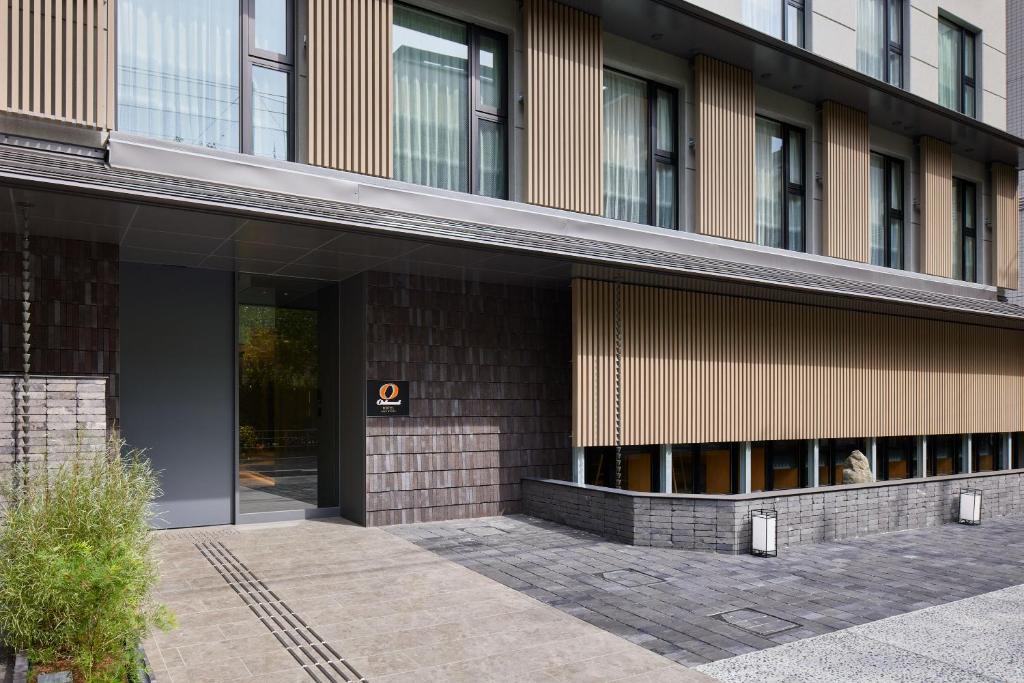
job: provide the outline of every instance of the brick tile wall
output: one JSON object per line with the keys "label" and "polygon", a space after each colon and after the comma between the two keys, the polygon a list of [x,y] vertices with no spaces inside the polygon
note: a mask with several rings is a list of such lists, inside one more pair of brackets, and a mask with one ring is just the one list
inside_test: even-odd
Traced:
{"label": "brick tile wall", "polygon": [[520,511],[520,480],[524,477],[567,477],[569,472],[570,392],[569,292],[466,282],[452,279],[373,273],[367,280],[367,377],[372,380],[409,380],[412,412],[409,417],[367,418],[366,444],[367,472],[367,524],[376,525],[493,515]]}
{"label": "brick tile wall", "polygon": [[[36,236],[30,242],[32,276],[32,373],[48,375],[99,375],[107,378],[107,417],[111,424],[118,418],[118,245]],[[0,232],[0,373],[17,373],[21,372],[21,256],[19,235]]]}

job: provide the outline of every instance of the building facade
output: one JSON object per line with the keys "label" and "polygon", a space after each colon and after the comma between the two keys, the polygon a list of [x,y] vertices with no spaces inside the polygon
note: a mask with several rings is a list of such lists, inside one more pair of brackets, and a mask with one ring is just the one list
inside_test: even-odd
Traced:
{"label": "building facade", "polygon": [[[1023,139],[1008,127],[1008,7],[965,0],[773,0],[598,2],[419,0],[15,0],[0,11],[0,123],[2,372],[10,376],[1,458],[16,470],[66,448],[70,431],[106,425],[148,452],[162,475],[161,525],[185,526],[338,515],[372,526],[523,511],[525,491],[535,480],[718,500],[725,496],[842,490],[842,461],[859,449],[885,488],[985,478],[1020,492],[1024,425],[1024,311],[1008,301],[1020,283],[1017,172]],[[97,380],[107,396],[97,416]]]}

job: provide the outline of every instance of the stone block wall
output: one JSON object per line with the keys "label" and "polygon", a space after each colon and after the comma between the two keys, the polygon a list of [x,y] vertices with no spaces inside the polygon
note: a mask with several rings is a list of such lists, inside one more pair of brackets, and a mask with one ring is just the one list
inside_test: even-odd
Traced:
{"label": "stone block wall", "polygon": [[[31,373],[43,375],[94,375],[106,378],[107,396],[106,415],[112,425],[118,417],[118,245],[112,244],[33,236],[30,240],[32,282],[31,353]],[[22,286],[20,240],[18,235],[9,231],[15,226],[0,224],[0,373],[21,373],[21,296]]]}
{"label": "stone block wall", "polygon": [[[28,383],[29,447],[28,461],[35,466],[46,460],[51,468],[58,466],[80,447],[85,451],[100,451],[105,445],[107,433],[106,402],[106,379],[98,377],[31,376]],[[11,466],[14,461],[17,436],[16,395],[22,378],[16,376],[0,375],[0,480],[11,482]]]}
{"label": "stone block wall", "polygon": [[579,485],[563,481],[528,480],[523,482],[523,510],[528,514],[592,532],[627,544],[730,553],[748,552],[751,540],[751,510],[772,508],[778,512],[778,544],[780,548],[809,543],[833,541],[881,533],[934,526],[958,521],[958,493],[963,487],[983,490],[983,519],[1024,515],[1024,469],[887,482],[729,496],[648,494]]}
{"label": "stone block wall", "polygon": [[520,482],[523,477],[568,477],[570,458],[570,317],[568,292],[386,273],[371,273],[367,281],[367,379],[410,381],[411,414],[407,417],[366,418],[367,525],[379,525],[503,514],[520,511]]}

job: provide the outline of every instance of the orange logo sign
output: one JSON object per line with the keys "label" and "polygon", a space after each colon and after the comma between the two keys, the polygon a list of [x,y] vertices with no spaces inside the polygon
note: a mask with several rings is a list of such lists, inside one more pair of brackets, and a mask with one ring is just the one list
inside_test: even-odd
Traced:
{"label": "orange logo sign", "polygon": [[399,391],[398,385],[394,383],[385,383],[380,386],[378,393],[381,399],[385,401],[390,401],[398,397]]}

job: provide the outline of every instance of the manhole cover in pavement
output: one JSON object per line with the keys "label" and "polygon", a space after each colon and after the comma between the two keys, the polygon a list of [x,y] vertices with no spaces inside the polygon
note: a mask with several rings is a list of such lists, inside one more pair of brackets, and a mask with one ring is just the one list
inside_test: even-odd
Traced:
{"label": "manhole cover in pavement", "polygon": [[625,569],[627,570],[617,570],[606,572],[601,575],[604,579],[614,582],[626,587],[632,587],[655,584],[663,581],[658,578],[639,571]]}
{"label": "manhole cover in pavement", "polygon": [[769,636],[799,626],[796,623],[783,619],[752,609],[738,609],[715,615],[720,619],[729,624],[760,636]]}

